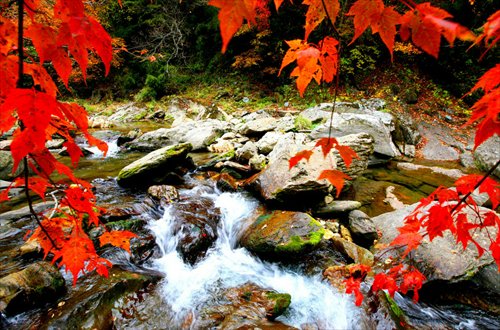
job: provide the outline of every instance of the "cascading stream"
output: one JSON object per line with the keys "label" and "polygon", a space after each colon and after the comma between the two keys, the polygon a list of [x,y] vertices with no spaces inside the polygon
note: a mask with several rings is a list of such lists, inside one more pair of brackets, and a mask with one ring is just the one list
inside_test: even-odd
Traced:
{"label": "cascading stream", "polygon": [[247,282],[252,282],[263,287],[292,295],[292,302],[287,313],[277,319],[282,322],[297,327],[305,323],[316,324],[321,328],[353,328],[359,311],[354,305],[351,297],[338,293],[329,285],[321,281],[320,277],[307,277],[281,268],[276,265],[264,262],[253,256],[245,249],[236,247],[241,232],[247,224],[247,220],[258,205],[257,201],[238,193],[222,193],[213,188],[207,189],[207,186],[180,191],[181,199],[190,198],[210,198],[221,213],[221,219],[218,228],[218,238],[204,258],[193,266],[185,263],[177,251],[178,237],[174,234],[175,214],[173,204],[166,207],[163,218],[150,222],[149,227],[155,235],[163,256],[154,261],[154,267],[165,274],[165,278],[161,285],[161,290],[164,300],[170,307],[179,325],[190,312],[195,314],[221,289],[239,286]]}

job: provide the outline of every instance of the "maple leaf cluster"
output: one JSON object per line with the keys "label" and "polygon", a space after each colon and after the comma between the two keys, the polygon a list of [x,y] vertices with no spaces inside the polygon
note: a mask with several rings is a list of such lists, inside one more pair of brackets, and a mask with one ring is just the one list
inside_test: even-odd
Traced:
{"label": "maple leaf cluster", "polygon": [[[16,178],[8,188],[0,192],[0,202],[9,199],[9,190],[13,187],[24,187],[39,195],[44,201],[49,190],[62,191],[60,201],[50,215],[35,215],[40,222],[40,226],[32,234],[29,240],[36,240],[40,245],[46,258],[51,253],[53,262],[71,272],[75,283],[81,272],[96,270],[100,274],[106,276],[111,263],[98,255],[92,241],[84,230],[84,223],[93,226],[102,226],[98,216],[104,211],[97,206],[90,184],[75,177],[70,168],[57,160],[46,147],[46,142],[56,135],[65,139],[64,145],[70,156],[73,166],[77,165],[83,153],[73,138],[75,132],[81,132],[91,145],[106,153],[108,147],[106,143],[95,138],[88,132],[88,118],[85,109],[75,103],[60,102],[57,98],[58,88],[44,67],[44,62],[50,62],[66,87],[73,68],[73,60],[78,64],[85,79],[90,50],[101,58],[108,74],[112,58],[111,38],[97,20],[86,14],[83,0],[56,0],[52,7],[47,3],[36,0],[25,1],[25,11],[30,20],[24,24],[3,13],[0,17],[0,116],[0,135],[14,128],[12,143],[10,147],[14,163],[13,174],[24,161],[24,171],[30,170],[34,175]],[[137,235],[127,231],[107,231],[100,238],[101,245],[110,244],[130,251],[129,240]],[[20,66],[22,45],[17,44],[19,29],[23,29],[25,37],[30,39],[38,55],[38,61],[31,58]],[[32,88],[24,88],[19,72],[32,77],[33,83]],[[63,175],[68,179],[54,182],[52,174],[56,172]]]}
{"label": "maple leaf cluster", "polygon": [[[304,29],[304,39],[285,41],[289,47],[282,61],[280,71],[295,62],[291,75],[296,78],[297,89],[302,97],[309,83],[331,82],[339,72],[340,42],[331,36],[326,36],[317,43],[310,42],[311,33],[325,20],[340,37],[335,25],[340,15],[352,17],[354,34],[351,44],[369,28],[373,34],[378,34],[389,51],[392,59],[396,36],[403,42],[409,41],[425,53],[438,58],[443,37],[452,47],[456,39],[487,47],[483,55],[496,45],[500,38],[500,10],[491,15],[483,26],[480,35],[476,36],[467,28],[453,21],[450,13],[427,2],[421,3],[400,0],[401,6],[386,6],[383,0],[354,0],[348,10],[341,7],[339,0],[302,0],[302,5],[307,6]],[[499,183],[485,176],[467,175],[456,181],[454,189],[441,187],[426,198],[422,199],[417,207],[405,220],[404,226],[399,229],[399,234],[391,243],[392,247],[404,247],[402,259],[420,246],[426,236],[431,240],[450,231],[465,250],[470,243],[476,246],[479,256],[489,250],[500,270],[500,219],[494,211],[481,211],[470,195],[476,189],[488,195],[494,209],[498,208],[500,197]],[[483,91],[483,95],[472,107],[472,115],[466,125],[477,125],[474,149],[494,135],[500,135],[500,63],[482,76],[470,92]],[[224,52],[235,33],[245,21],[250,25],[255,25],[257,1],[262,7],[262,0],[212,0],[208,3],[220,9],[219,18]],[[395,291],[406,292],[413,290],[414,300],[418,300],[418,291],[426,277],[416,269],[398,264],[385,273],[376,274],[371,289],[375,291],[383,289],[394,295]],[[345,282],[346,292],[354,294],[357,305],[361,304],[363,297],[360,291],[361,282],[371,270],[359,265],[351,268],[351,274]],[[315,147],[321,147],[325,157],[334,147],[348,166],[356,155],[349,147],[339,145],[335,139],[330,137],[319,140]],[[344,173],[331,169],[322,172],[317,180],[326,179],[337,188],[337,197],[343,186],[343,180],[348,178]],[[302,160],[308,161],[314,152],[314,148],[300,151],[289,159],[290,170]],[[476,231],[494,229],[489,232],[490,246],[482,246],[473,238]],[[277,12],[285,0],[273,0]],[[471,218],[466,209],[473,210],[476,216]]]}

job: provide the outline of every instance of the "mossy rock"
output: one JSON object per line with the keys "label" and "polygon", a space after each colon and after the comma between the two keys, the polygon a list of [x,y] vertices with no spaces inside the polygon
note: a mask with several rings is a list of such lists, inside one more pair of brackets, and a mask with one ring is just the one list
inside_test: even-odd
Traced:
{"label": "mossy rock", "polygon": [[0,312],[10,315],[14,315],[49,302],[53,302],[66,291],[65,283],[64,279],[57,268],[48,262],[42,261],[30,265],[23,270],[6,276],[0,279]]}
{"label": "mossy rock", "polygon": [[167,179],[169,174],[174,173],[178,167],[183,165],[186,161],[188,152],[192,151],[192,145],[188,143],[178,144],[179,145],[165,147],[154,151],[127,166],[120,171],[117,178],[118,184],[125,187],[138,186],[147,186],[157,183],[161,183]]}
{"label": "mossy rock", "polygon": [[241,245],[262,258],[274,260],[285,260],[296,257],[313,250],[320,242],[325,232],[325,230],[319,222],[309,215],[301,212],[283,211],[272,211],[274,212],[264,214],[257,217],[254,222],[243,235],[241,241]]}

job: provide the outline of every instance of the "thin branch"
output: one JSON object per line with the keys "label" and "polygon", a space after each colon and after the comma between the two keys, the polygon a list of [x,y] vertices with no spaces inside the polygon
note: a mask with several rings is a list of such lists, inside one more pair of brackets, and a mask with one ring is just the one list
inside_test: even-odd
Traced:
{"label": "thin branch", "polygon": [[450,212],[451,216],[458,209],[460,205],[464,203],[471,194],[478,188],[479,188],[482,183],[494,172],[496,168],[500,166],[500,160],[498,160],[494,166],[489,169],[487,173],[483,176],[469,192],[462,197],[458,203],[454,206]]}
{"label": "thin branch", "polygon": [[28,165],[27,157],[24,157],[23,160],[24,170],[24,174],[25,186],[24,188],[26,197],[28,201],[28,205],[30,210],[30,212],[43,232],[47,237],[55,249],[59,249],[47,231],[42,224],[36,212],[33,208],[33,202],[29,193],[29,188],[28,190],[29,184],[28,185],[29,180]]}

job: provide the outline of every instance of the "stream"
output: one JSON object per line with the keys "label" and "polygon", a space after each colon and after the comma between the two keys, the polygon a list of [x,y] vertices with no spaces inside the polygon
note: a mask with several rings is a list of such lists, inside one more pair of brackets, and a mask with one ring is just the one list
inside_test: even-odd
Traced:
{"label": "stream", "polygon": [[[140,213],[134,217],[146,223],[146,227],[153,235],[159,252],[137,269],[124,254],[113,254],[110,258],[115,264],[132,270],[149,271],[162,274],[163,278],[155,284],[146,288],[119,296],[108,304],[110,328],[117,329],[200,329],[199,317],[209,305],[220,303],[223,291],[250,282],[264,288],[291,294],[291,306],[276,321],[301,329],[391,329],[395,325],[387,314],[380,310],[373,310],[368,306],[356,307],[352,296],[339,292],[324,280],[321,274],[307,275],[280,265],[263,261],[237,245],[238,239],[259,205],[258,201],[246,193],[232,193],[219,191],[211,180],[202,180],[191,174],[186,175],[186,184],[179,190],[179,201],[165,206],[153,206],[144,204],[145,193],[138,191],[120,188],[113,179],[119,169],[141,155],[120,154],[112,134],[109,140],[110,150],[106,159],[91,157],[83,160],[76,174],[88,180],[93,180],[99,202],[107,206],[131,205]],[[410,299],[397,295],[394,300],[410,319],[410,326],[422,329],[500,329],[500,319],[484,312],[461,306],[434,306],[421,303],[414,305]],[[179,234],[174,225],[179,216],[183,216],[182,205],[191,201],[208,201],[221,216],[217,226],[217,239],[202,259],[192,265],[184,261],[178,250]],[[72,328],[94,329],[96,323],[72,323],[67,320],[79,319],[79,315],[74,315],[75,310],[86,314],[85,309],[78,309],[70,303],[74,297],[81,299],[83,292],[89,293],[100,288],[98,276],[91,275],[69,291],[66,297],[59,300],[58,305],[60,312],[57,318],[51,308],[36,309],[8,319],[0,325],[11,329],[34,328],[49,329]],[[375,169],[353,187],[371,186],[365,180],[393,176],[394,169],[385,170]],[[408,204],[421,195],[407,193],[401,196]],[[379,214],[385,211],[366,208],[370,215]],[[383,197],[371,196],[365,206]],[[28,224],[22,224],[20,229],[30,228]],[[409,186],[403,182],[402,186],[409,191]],[[71,282],[70,276],[65,275],[67,282]],[[389,181],[380,190],[393,182]],[[0,247],[4,246],[0,236]]]}

